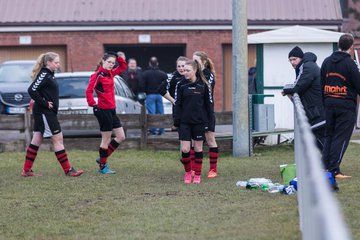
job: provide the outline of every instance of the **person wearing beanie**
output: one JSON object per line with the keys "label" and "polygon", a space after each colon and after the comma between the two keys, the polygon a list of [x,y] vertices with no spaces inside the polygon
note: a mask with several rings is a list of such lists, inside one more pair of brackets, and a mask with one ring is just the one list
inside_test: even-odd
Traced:
{"label": "person wearing beanie", "polygon": [[296,78],[294,84],[285,86],[282,92],[283,96],[287,95],[291,98],[294,93],[298,94],[304,107],[304,109],[313,133],[316,139],[317,146],[320,151],[323,151],[325,130],[325,120],[323,103],[321,94],[320,75],[320,68],[316,63],[317,57],[314,53],[310,52],[303,53],[302,49],[300,47],[296,46],[289,52],[288,57],[290,63],[295,70]]}
{"label": "person wearing beanie", "polygon": [[289,53],[288,58],[292,57],[303,58],[304,54],[301,48],[297,46],[295,46]]}

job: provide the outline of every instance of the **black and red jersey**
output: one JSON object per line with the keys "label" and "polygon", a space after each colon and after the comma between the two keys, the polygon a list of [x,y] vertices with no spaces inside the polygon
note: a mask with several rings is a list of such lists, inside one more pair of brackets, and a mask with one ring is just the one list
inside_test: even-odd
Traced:
{"label": "black and red jersey", "polygon": [[[91,75],[90,79],[89,84],[86,90],[86,95],[87,101],[89,106],[93,106],[97,104],[99,108],[104,109],[116,109],[115,94],[115,90],[114,77],[119,74],[123,72],[127,69],[127,65],[125,60],[121,57],[118,57],[117,62],[118,60],[119,66],[109,71],[109,70],[104,69],[101,65],[95,73]],[[95,90],[98,98],[98,102],[95,101],[93,94],[94,90]]]}

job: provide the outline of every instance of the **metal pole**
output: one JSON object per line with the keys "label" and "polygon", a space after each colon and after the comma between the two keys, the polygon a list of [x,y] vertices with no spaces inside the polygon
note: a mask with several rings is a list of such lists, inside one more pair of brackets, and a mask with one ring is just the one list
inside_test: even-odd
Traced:
{"label": "metal pole", "polygon": [[250,156],[250,145],[249,126],[248,91],[248,76],[247,61],[248,57],[247,36],[247,0],[232,0],[232,67],[232,100],[233,122],[233,156],[236,157]]}

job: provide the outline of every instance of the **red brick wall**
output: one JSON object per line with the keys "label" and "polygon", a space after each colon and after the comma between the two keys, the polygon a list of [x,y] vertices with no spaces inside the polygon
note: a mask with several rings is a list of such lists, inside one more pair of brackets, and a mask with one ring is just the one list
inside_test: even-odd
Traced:
{"label": "red brick wall", "polygon": [[94,70],[104,51],[104,44],[134,44],[138,43],[138,34],[151,34],[151,43],[156,44],[186,44],[186,55],[192,58],[192,52],[200,50],[205,51],[214,62],[216,71],[215,104],[215,111],[222,111],[223,107],[222,102],[222,79],[223,75],[222,58],[223,60],[222,44],[231,44],[231,31],[218,31],[130,31],[78,32],[43,32],[21,33],[0,33],[0,46],[19,46],[19,37],[24,35],[32,37],[32,43],[29,47],[33,46],[52,45],[65,45],[67,50],[67,70],[74,71]]}

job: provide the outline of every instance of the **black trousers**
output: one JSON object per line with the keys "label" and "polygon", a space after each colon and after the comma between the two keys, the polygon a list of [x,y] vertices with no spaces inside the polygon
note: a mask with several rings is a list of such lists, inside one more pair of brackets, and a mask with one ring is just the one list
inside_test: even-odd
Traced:
{"label": "black trousers", "polygon": [[349,109],[334,107],[326,107],[325,110],[326,125],[325,136],[325,140],[323,152],[323,161],[326,169],[331,172],[335,175],[340,172],[340,165],[344,154],[346,150],[352,134],[356,120],[356,113],[355,109]]}
{"label": "black trousers", "polygon": [[312,130],[312,131],[316,139],[316,144],[320,152],[322,152],[324,147],[325,139],[325,125],[323,125],[320,127]]}

